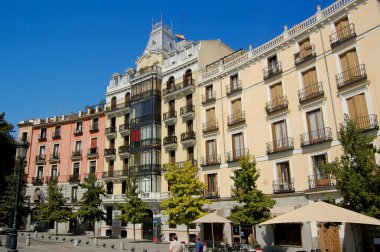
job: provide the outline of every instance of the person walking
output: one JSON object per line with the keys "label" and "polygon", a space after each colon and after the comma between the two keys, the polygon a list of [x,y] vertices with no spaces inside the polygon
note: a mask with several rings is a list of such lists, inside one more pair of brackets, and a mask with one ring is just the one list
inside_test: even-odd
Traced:
{"label": "person walking", "polygon": [[203,243],[198,235],[196,238],[196,252],[203,252]]}
{"label": "person walking", "polygon": [[185,252],[183,251],[183,247],[182,245],[178,240],[178,239],[177,235],[173,235],[172,239],[174,240],[170,243],[169,248],[169,252]]}

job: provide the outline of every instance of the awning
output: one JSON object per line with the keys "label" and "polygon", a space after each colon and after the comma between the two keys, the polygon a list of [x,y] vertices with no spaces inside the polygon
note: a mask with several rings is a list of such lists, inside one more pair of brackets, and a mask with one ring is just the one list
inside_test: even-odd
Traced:
{"label": "awning", "polygon": [[197,219],[192,222],[193,223],[229,223],[233,222],[229,220],[214,213],[210,213]]}

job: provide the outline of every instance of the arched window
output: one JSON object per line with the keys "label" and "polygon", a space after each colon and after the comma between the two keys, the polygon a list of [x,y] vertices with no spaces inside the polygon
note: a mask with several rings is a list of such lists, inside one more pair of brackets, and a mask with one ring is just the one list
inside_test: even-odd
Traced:
{"label": "arched window", "polygon": [[167,84],[167,88],[169,91],[172,87],[173,89],[175,85],[175,80],[173,76],[172,76],[168,79]]}
{"label": "arched window", "polygon": [[111,110],[117,109],[116,108],[117,100],[115,96],[113,98],[112,96],[111,103]]}
{"label": "arched window", "polygon": [[189,70],[186,70],[184,77],[184,86],[187,86],[192,85],[192,73],[191,69],[187,69]]}

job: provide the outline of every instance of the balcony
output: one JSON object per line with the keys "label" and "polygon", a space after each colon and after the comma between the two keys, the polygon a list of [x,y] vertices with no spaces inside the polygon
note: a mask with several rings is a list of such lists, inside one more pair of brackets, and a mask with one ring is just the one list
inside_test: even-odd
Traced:
{"label": "balcony", "polygon": [[161,169],[160,165],[156,164],[145,164],[147,165],[131,166],[129,168],[129,172],[127,173],[131,176],[151,175],[160,175],[161,173]]}
{"label": "balcony", "polygon": [[207,93],[203,95],[202,96],[202,104],[205,104],[210,102],[214,102],[216,99],[216,91],[212,91],[211,93]]}
{"label": "balcony", "polygon": [[194,146],[196,142],[196,133],[193,131],[189,131],[191,132],[186,132],[181,134],[181,142],[182,144],[185,148]]}
{"label": "balcony", "polygon": [[114,116],[115,114],[120,113],[126,113],[130,110],[131,104],[131,102],[129,101],[126,102],[117,104],[112,104],[106,107],[105,111],[108,117]]}
{"label": "balcony", "polygon": [[41,134],[43,135],[40,134],[38,138],[39,143],[40,142],[48,140],[47,139],[46,134]]}
{"label": "balcony", "polygon": [[115,158],[116,153],[116,149],[114,148],[106,148],[104,151],[104,156],[106,160],[114,160]]}
{"label": "balcony", "polygon": [[331,128],[327,127],[325,128],[323,128],[302,134],[300,135],[301,145],[302,147],[314,144],[332,140]]}
{"label": "balcony", "polygon": [[356,126],[359,131],[366,131],[375,129],[379,129],[377,118],[377,115],[371,114],[370,115],[362,116],[363,117],[358,117],[352,120],[356,123]]}
{"label": "balcony", "polygon": [[273,153],[285,151],[294,149],[293,138],[288,137],[290,138],[285,138],[277,140],[267,143],[267,154],[271,154]]}
{"label": "balcony", "polygon": [[146,115],[141,117],[137,117],[130,120],[130,127],[132,128],[137,127],[143,124],[154,123],[161,124],[161,115],[157,114],[149,114],[151,115]]}
{"label": "balcony", "polygon": [[163,89],[163,98],[167,100],[177,97],[179,97],[194,93],[195,89],[194,81],[192,78],[190,81],[181,83],[178,84],[173,87]]}
{"label": "balcony", "polygon": [[44,177],[32,177],[32,179],[31,183],[34,185],[42,185],[44,181]]}
{"label": "balcony", "polygon": [[340,89],[347,86],[358,82],[367,79],[366,69],[364,64],[361,64],[353,68],[347,70],[341,73],[336,75],[336,81],[338,89]]}
{"label": "balcony", "polygon": [[242,88],[242,82],[243,81],[239,80],[235,83],[230,83],[230,84],[226,86],[226,95],[228,96],[236,93],[241,92]]}
{"label": "balcony", "polygon": [[74,136],[82,136],[83,134],[83,133],[82,129],[75,129],[74,132]]}
{"label": "balcony", "polygon": [[177,117],[177,112],[174,110],[170,110],[170,111],[163,113],[163,121],[164,121],[166,125],[172,125],[176,123]]}
{"label": "balcony", "polygon": [[89,131],[90,133],[94,133],[99,132],[99,127],[98,123],[92,123],[90,126],[90,130]]}
{"label": "balcony", "polygon": [[186,105],[188,106],[181,107],[180,110],[180,116],[185,120],[190,120],[194,118],[195,114],[195,106],[193,105]]}
{"label": "balcony", "polygon": [[266,103],[266,107],[265,108],[268,115],[275,112],[288,108],[288,101],[286,96],[282,96],[277,98],[276,98],[273,100]]}
{"label": "balcony", "polygon": [[78,160],[82,158],[82,151],[80,150],[74,150],[76,151],[72,151],[71,159],[74,160]]}
{"label": "balcony", "polygon": [[118,149],[118,153],[121,158],[125,158],[129,157],[129,149],[130,149],[129,145],[122,145],[124,146],[120,146]]}
{"label": "balcony", "polygon": [[46,156],[45,154],[38,154],[40,155],[36,155],[35,163],[38,164],[45,164]]}
{"label": "balcony", "polygon": [[302,103],[313,99],[318,97],[322,97],[324,96],[324,92],[323,87],[321,82],[319,82],[317,83],[305,88],[298,91],[298,98],[300,103]]}
{"label": "balcony", "polygon": [[52,138],[53,140],[60,139],[61,139],[61,135],[60,131],[57,131],[53,132]]}
{"label": "balcony", "polygon": [[247,155],[249,154],[249,150],[246,148],[242,149],[234,150],[233,151],[229,152],[226,153],[226,162],[235,162],[239,161]]}
{"label": "balcony", "polygon": [[213,154],[211,155],[206,156],[202,157],[201,158],[201,166],[216,165],[220,165],[221,163],[221,156],[217,154]]}
{"label": "balcony", "polygon": [[[186,163],[190,161],[193,166],[197,167],[197,160],[194,159],[190,160],[177,162],[173,163],[179,168],[183,168]],[[165,163],[167,164],[163,164],[162,167],[162,172],[165,172],[166,170],[166,166],[170,164],[173,164],[171,163]]]}
{"label": "balcony", "polygon": [[131,99],[132,99],[132,102],[134,102],[142,100],[149,98],[153,96],[156,96],[161,97],[161,92],[162,91],[153,89],[154,90],[150,90],[133,95]]}
{"label": "balcony", "polygon": [[92,147],[94,148],[89,148],[87,154],[87,159],[94,159],[98,158],[98,148],[96,147]]}
{"label": "balcony", "polygon": [[112,170],[103,172],[102,178],[108,178],[119,177],[123,177],[128,176],[128,170],[126,169],[122,170]]}
{"label": "balcony", "polygon": [[314,45],[312,45],[294,54],[295,67],[296,66],[298,66],[316,57],[315,51],[314,49]]}
{"label": "balcony", "polygon": [[168,136],[163,139],[163,145],[165,149],[169,151],[169,150],[173,150],[176,149],[177,145],[177,137],[174,135],[170,135],[172,136]]}
{"label": "balcony", "polygon": [[126,123],[119,126],[119,133],[122,135],[120,136],[125,136],[130,134],[130,127],[129,123]]}
{"label": "balcony", "polygon": [[276,180],[273,181],[273,193],[276,194],[286,193],[290,193],[295,191],[294,186],[294,180],[292,177],[289,182],[289,180],[282,181]]}
{"label": "balcony", "polygon": [[157,66],[158,65],[153,65],[153,66],[142,68],[137,72],[133,75],[133,80],[139,77],[150,74],[154,73],[161,74],[162,70],[161,67]]}
{"label": "balcony", "polygon": [[60,157],[59,153],[55,153],[51,154],[50,158],[49,162],[50,160],[50,163],[58,163],[60,159]]}
{"label": "balcony", "polygon": [[210,190],[209,188],[205,188],[203,193],[203,197],[209,199],[219,198],[220,196],[219,192],[219,188]]}
{"label": "balcony", "polygon": [[227,119],[227,125],[230,127],[235,125],[240,124],[245,122],[245,113],[244,111],[240,111],[238,112],[228,116]]}
{"label": "balcony", "polygon": [[46,176],[45,179],[46,184],[50,183],[52,181],[57,181],[58,183],[58,175],[54,175],[56,176]]}
{"label": "balcony", "polygon": [[116,136],[116,127],[109,127],[105,129],[105,134],[108,139],[113,138],[117,137]]}
{"label": "balcony", "polygon": [[355,28],[354,24],[349,24],[348,26],[344,27],[336,32],[330,35],[330,41],[331,47],[332,49],[356,37]]}
{"label": "balcony", "polygon": [[325,175],[327,176],[319,175],[309,175],[308,178],[309,189],[316,189],[325,188],[334,187],[336,182],[335,179],[332,175]]}
{"label": "balcony", "polygon": [[282,73],[282,71],[281,62],[275,62],[270,66],[266,68],[263,69],[264,76],[264,80],[267,80],[273,77]]}
{"label": "balcony", "polygon": [[68,178],[68,182],[79,182],[80,180],[80,174],[72,174],[74,175],[69,175]]}
{"label": "balcony", "polygon": [[218,121],[216,120],[212,120],[214,121],[209,121],[205,123],[203,123],[202,131],[204,134],[207,133],[215,131],[219,130],[218,129]]}

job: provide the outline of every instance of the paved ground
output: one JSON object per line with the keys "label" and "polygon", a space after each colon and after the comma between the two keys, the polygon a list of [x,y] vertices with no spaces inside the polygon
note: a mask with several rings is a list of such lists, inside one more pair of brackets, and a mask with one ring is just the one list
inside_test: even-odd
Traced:
{"label": "paved ground", "polygon": [[[141,252],[145,249],[149,252],[167,252],[168,250],[169,244],[154,244],[150,242],[137,241],[135,244],[133,241],[126,239],[98,239],[98,246],[94,246],[94,240],[92,237],[84,236],[77,236],[82,241],[78,246],[74,246],[74,243],[69,241],[76,237],[70,236],[59,236],[57,240],[53,234],[49,240],[48,235],[44,235],[43,239],[40,234],[36,239],[32,233],[31,236],[30,246],[26,246],[26,234],[23,235],[19,235],[18,240],[18,249],[20,252],[27,251],[60,251],[64,252],[69,251],[71,252],[76,251],[100,251],[105,252],[116,251],[120,251],[120,241],[124,241],[124,251],[131,251],[132,246],[136,252]],[[6,236],[0,234],[0,238],[2,241],[2,246],[0,246],[0,252],[7,251],[9,250],[5,248],[5,245]],[[112,250],[111,245],[115,245]],[[105,243],[105,247],[101,246]],[[90,244],[85,244],[88,242]],[[62,239],[65,238],[65,241]]]}

